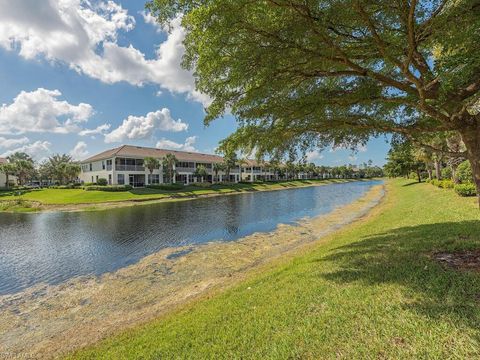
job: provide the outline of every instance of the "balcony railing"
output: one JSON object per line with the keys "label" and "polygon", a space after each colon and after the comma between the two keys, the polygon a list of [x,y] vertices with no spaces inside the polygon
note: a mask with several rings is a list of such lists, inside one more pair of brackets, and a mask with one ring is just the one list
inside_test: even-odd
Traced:
{"label": "balcony railing", "polygon": [[111,171],[112,169],[112,165],[106,165],[106,169],[107,171]]}
{"label": "balcony railing", "polygon": [[145,171],[145,167],[138,165],[116,165],[115,167],[116,171]]}
{"label": "balcony railing", "polygon": [[191,167],[177,167],[174,169],[178,172],[194,172],[195,170],[195,168]]}

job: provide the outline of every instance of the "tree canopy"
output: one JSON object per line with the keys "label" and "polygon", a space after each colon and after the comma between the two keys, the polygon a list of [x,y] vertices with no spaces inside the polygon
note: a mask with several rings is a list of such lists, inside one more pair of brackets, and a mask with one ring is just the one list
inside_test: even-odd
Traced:
{"label": "tree canopy", "polygon": [[479,113],[480,67],[480,3],[476,0],[394,0],[390,1],[352,0],[152,0],[146,5],[162,24],[182,15],[182,23],[186,30],[184,66],[194,71],[197,89],[211,97],[205,120],[206,124],[230,111],[239,121],[239,129],[226,140],[229,145],[271,155],[288,153],[293,148],[303,150],[313,147],[324,147],[331,144],[353,147],[371,137],[386,133],[398,133],[419,144],[431,134],[448,131],[458,132],[465,144],[465,150],[457,154],[468,157],[480,188],[480,117]]}

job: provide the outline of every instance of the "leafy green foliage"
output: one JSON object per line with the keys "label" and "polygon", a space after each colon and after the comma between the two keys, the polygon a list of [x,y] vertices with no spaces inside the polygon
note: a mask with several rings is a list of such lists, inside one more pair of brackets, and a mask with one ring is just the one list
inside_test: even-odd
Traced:
{"label": "leafy green foliage", "polygon": [[467,197],[468,196],[474,196],[477,194],[475,185],[472,183],[467,183],[463,184],[459,184],[455,185],[454,189],[457,194],[461,196]]}
{"label": "leafy green foliage", "polygon": [[457,177],[461,183],[472,183],[473,181],[473,176],[470,162],[466,161],[465,161],[458,166],[457,171]]}
{"label": "leafy green foliage", "polygon": [[159,160],[157,158],[151,157],[148,157],[144,158],[144,165],[149,171],[151,175],[155,169],[159,169],[160,165],[161,165]]}
{"label": "leafy green foliage", "polygon": [[101,186],[105,186],[109,184],[108,183],[107,179],[103,178],[99,178],[97,181],[97,185]]}
{"label": "leafy green foliage", "polygon": [[103,186],[99,185],[97,186],[94,185],[90,186],[85,186],[84,189],[86,191],[95,191],[116,192],[120,192],[132,190],[132,186],[128,185],[115,185]]}
{"label": "leafy green foliage", "polygon": [[441,0],[423,0],[399,3],[386,1],[352,0],[341,1],[325,0],[302,1],[200,0],[150,0],[147,6],[163,25],[183,13],[182,23],[187,30],[184,66],[194,71],[198,90],[209,95],[214,102],[207,108],[206,124],[230,111],[238,120],[240,128],[225,141],[232,147],[274,156],[292,154],[293,149],[303,151],[312,147],[322,148],[331,144],[352,147],[365,142],[371,136],[394,132],[416,139],[423,134],[447,131],[459,131],[471,150],[478,137],[470,124],[478,124],[478,116],[470,114],[467,109],[476,98],[480,84],[480,44],[477,40],[480,26],[480,8],[476,0],[445,1]]}
{"label": "leafy green foliage", "polygon": [[155,184],[147,185],[147,188],[162,190],[173,191],[182,190],[184,187],[184,185],[180,183],[176,183],[172,184]]}

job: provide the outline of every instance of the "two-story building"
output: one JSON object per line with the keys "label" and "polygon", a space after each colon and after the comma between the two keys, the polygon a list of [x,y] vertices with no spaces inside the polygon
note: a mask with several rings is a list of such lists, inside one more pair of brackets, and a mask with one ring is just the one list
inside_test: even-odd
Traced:
{"label": "two-story building", "polygon": [[[101,178],[106,179],[110,185],[121,185],[126,184],[136,187],[142,187],[149,184],[158,184],[167,182],[167,173],[162,164],[162,159],[168,154],[173,154],[177,160],[174,167],[175,179],[177,183],[182,183],[187,184],[199,181],[234,182],[240,181],[240,168],[231,169],[228,178],[225,173],[220,171],[215,180],[214,163],[223,163],[223,158],[216,155],[144,147],[127,145],[124,145],[113,149],[105,151],[89,158],[81,162],[81,169],[80,180],[85,183],[95,183]],[[158,159],[161,165],[151,173],[144,165],[144,158],[151,157]],[[196,168],[201,165],[204,166],[208,174],[206,178],[200,179],[195,176]]]}

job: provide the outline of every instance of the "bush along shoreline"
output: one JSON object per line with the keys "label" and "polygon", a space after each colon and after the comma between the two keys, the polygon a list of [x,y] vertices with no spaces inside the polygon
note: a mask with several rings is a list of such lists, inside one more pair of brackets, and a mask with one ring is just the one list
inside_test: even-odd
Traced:
{"label": "bush along shoreline", "polygon": [[449,175],[451,179],[427,179],[426,182],[443,189],[452,189],[460,196],[465,197],[476,196],[477,194],[475,185],[473,182],[473,176],[470,164],[467,160],[458,166],[457,171],[454,176],[453,172],[448,173],[444,171],[442,175]]}

